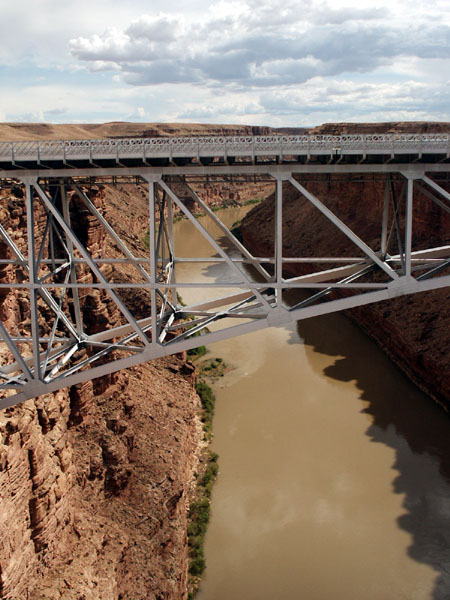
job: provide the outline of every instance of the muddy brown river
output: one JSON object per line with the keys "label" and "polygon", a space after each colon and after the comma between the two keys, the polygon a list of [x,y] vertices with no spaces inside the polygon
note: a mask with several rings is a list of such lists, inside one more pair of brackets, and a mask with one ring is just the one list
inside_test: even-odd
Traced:
{"label": "muddy brown river", "polygon": [[[271,328],[209,346],[209,357],[221,356],[232,369],[215,383],[216,405],[213,448],[220,456],[220,472],[212,495],[212,515],[206,539],[207,567],[197,599],[203,600],[450,600],[450,419],[410,382],[358,328],[342,315],[336,314],[299,322],[291,327]],[[215,252],[198,236],[187,221],[176,223],[176,252],[185,256],[212,256]],[[177,270],[178,281],[209,281],[231,277],[224,266],[182,265]],[[241,217],[246,209],[228,209],[217,214],[229,225]],[[183,300],[190,303],[196,299],[196,292],[182,289]],[[219,238],[217,230],[202,219],[210,232]]]}

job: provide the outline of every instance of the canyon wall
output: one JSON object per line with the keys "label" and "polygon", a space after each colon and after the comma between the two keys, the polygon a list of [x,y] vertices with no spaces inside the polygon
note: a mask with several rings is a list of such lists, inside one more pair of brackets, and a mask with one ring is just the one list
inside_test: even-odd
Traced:
{"label": "canyon wall", "polygon": [[282,133],[293,134],[306,132],[307,128],[282,128],[278,129],[264,126],[253,126],[230,124],[220,125],[216,124],[190,123],[144,123],[122,122],[112,122],[100,124],[60,124],[38,123],[0,123],[0,141],[57,140],[96,139],[106,138],[135,137],[184,136],[219,136],[250,135],[269,135],[275,133]]}

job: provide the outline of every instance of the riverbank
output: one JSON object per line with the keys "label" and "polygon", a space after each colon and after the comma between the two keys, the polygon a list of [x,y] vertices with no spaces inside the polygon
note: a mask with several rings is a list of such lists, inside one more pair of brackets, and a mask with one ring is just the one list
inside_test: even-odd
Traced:
{"label": "riverbank", "polygon": [[[267,600],[296,598],[350,600],[447,599],[449,590],[450,520],[440,501],[450,494],[449,420],[377,347],[360,329],[340,313],[307,320],[281,328],[271,328],[216,343],[205,356],[205,360],[220,355],[232,369],[212,385],[217,398],[212,450],[220,455],[220,473],[212,493],[212,513],[206,537],[205,553],[207,566],[197,600]],[[440,536],[430,536],[430,531],[440,531]]]}
{"label": "riverbank", "polygon": [[194,600],[197,594],[202,576],[206,567],[206,563],[204,555],[204,543],[211,512],[211,496],[213,485],[218,473],[218,454],[211,451],[210,446],[212,438],[212,427],[215,404],[215,397],[211,388],[204,380],[199,379],[194,387],[200,399],[202,408],[201,415],[205,443],[200,458],[198,469],[195,474],[196,481],[194,497],[189,506],[187,531],[189,563],[188,569],[189,575],[187,584],[188,600]]}

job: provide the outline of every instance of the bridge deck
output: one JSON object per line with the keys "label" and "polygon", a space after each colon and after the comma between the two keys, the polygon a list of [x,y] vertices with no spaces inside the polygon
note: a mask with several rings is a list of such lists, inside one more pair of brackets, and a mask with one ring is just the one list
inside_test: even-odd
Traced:
{"label": "bridge deck", "polygon": [[253,164],[257,162],[296,163],[316,162],[320,163],[377,164],[389,161],[403,164],[415,162],[437,163],[450,160],[450,134],[408,134],[322,135],[206,137],[172,137],[83,140],[0,142],[0,170],[28,169],[32,170],[45,168],[62,169],[69,167],[89,168],[151,166],[155,167],[238,163],[243,164]]}

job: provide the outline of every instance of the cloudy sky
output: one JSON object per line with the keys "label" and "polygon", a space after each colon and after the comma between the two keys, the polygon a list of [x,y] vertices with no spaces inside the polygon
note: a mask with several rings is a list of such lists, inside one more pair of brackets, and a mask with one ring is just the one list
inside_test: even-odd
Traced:
{"label": "cloudy sky", "polygon": [[333,121],[450,120],[450,0],[421,1],[417,0],[302,0],[278,2],[271,0],[214,1],[198,0],[78,0],[72,3],[59,0],[2,0],[0,30],[0,121],[47,121],[56,123],[121,121],[237,123],[304,126]]}

